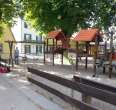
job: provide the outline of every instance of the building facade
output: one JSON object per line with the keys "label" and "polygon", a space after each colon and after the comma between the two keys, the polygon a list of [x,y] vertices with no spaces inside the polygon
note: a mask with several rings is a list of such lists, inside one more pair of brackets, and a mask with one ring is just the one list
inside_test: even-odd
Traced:
{"label": "building facade", "polygon": [[[10,53],[9,44],[5,41],[14,41],[15,42],[15,38],[14,37],[10,27],[6,24],[2,24],[3,32],[1,36],[0,37],[0,57],[2,57],[4,59],[9,59],[10,57]],[[14,43],[13,42],[12,53],[13,56],[15,48],[15,43]]]}
{"label": "building facade", "polygon": [[[43,45],[39,44],[40,43],[43,41],[43,37],[39,35],[33,30],[29,27],[29,26],[23,19],[19,18],[18,19],[16,25],[15,24],[13,28],[12,29],[12,30],[16,39],[16,41],[22,41],[25,43],[17,43],[17,47],[19,48],[20,55],[23,54],[25,54],[29,56],[30,54],[30,56],[33,55],[33,56],[36,55],[34,56],[42,55],[43,51]],[[38,42],[36,43],[26,43],[28,42]]]}

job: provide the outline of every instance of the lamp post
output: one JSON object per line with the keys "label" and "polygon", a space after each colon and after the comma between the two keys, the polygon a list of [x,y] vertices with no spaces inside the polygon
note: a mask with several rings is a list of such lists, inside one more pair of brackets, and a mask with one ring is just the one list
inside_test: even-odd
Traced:
{"label": "lamp post", "polygon": [[112,70],[112,61],[113,47],[113,35],[114,35],[116,31],[116,27],[113,25],[109,28],[110,36],[110,52],[109,56],[110,54],[109,59],[109,78],[111,78]]}

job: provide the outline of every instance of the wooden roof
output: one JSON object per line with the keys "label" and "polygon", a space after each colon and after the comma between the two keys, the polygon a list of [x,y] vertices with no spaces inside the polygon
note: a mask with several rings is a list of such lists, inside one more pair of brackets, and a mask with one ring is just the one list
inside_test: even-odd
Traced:
{"label": "wooden roof", "polygon": [[66,38],[63,32],[59,30],[55,30],[57,31],[52,31],[48,33],[48,37],[54,39],[58,40],[65,39],[66,39]]}
{"label": "wooden roof", "polygon": [[97,36],[100,35],[99,31],[101,30],[98,29],[85,29],[81,30],[74,38],[71,38],[76,41],[86,41],[84,42],[90,41],[94,41]]}

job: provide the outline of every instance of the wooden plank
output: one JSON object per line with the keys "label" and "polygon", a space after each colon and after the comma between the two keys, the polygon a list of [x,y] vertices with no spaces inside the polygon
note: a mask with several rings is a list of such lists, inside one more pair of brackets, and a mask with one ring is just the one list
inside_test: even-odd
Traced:
{"label": "wooden plank", "polygon": [[49,80],[57,83],[67,87],[78,91],[89,96],[92,96],[93,97],[109,103],[115,105],[116,105],[116,93],[112,93],[112,92],[97,88],[90,85],[82,84],[83,83],[78,83],[74,81],[69,80],[55,75],[51,74],[41,71],[37,70],[38,69],[28,68],[28,71],[31,72],[31,73],[47,79]]}
{"label": "wooden plank", "polygon": [[48,86],[46,86],[46,85],[39,82],[33,79],[28,77],[28,80],[33,83],[42,88],[55,95],[59,97],[63,100],[79,108],[81,109],[79,110],[99,110],[87,104],[80,101],[74,99],[56,90]]}
{"label": "wooden plank", "polygon": [[102,84],[99,82],[98,82],[84,78],[77,76],[75,76],[73,77],[75,81],[81,83],[95,87],[101,89],[106,90],[110,92],[116,93],[116,87],[110,86],[111,85]]}

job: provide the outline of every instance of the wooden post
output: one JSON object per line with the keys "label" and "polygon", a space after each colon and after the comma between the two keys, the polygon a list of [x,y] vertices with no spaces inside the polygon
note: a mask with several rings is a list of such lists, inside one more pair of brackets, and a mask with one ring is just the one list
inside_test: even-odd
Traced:
{"label": "wooden post", "polygon": [[87,69],[88,59],[88,43],[90,42],[86,42],[86,54],[85,65],[85,69]]}
{"label": "wooden post", "polygon": [[43,47],[44,59],[44,65],[46,61],[45,52],[45,40],[43,46]]}
{"label": "wooden post", "polygon": [[13,45],[13,41],[8,41],[10,53],[9,58],[10,64],[12,64],[12,68],[14,66],[13,61],[12,53]]}
{"label": "wooden post", "polygon": [[[104,58],[106,58],[107,61],[107,41],[105,41],[104,50],[104,56],[103,54]],[[103,67],[103,72],[105,75],[105,64]]]}
{"label": "wooden post", "polygon": [[56,49],[57,47],[57,38],[56,40]]}
{"label": "wooden post", "polygon": [[53,45],[52,49],[53,59],[53,67],[54,65],[54,53],[55,55],[54,50],[54,45],[55,47],[54,42],[54,38],[53,41]]}
{"label": "wooden post", "polygon": [[62,66],[63,64],[63,59],[64,51],[62,51],[61,57],[62,55],[61,61]]}
{"label": "wooden post", "polygon": [[96,63],[98,51],[98,42],[96,38],[95,42],[95,46],[94,53],[94,72],[96,72]]}
{"label": "wooden post", "polygon": [[48,41],[49,39],[47,37],[47,46],[46,51],[48,54]]}
{"label": "wooden post", "polygon": [[109,78],[111,78],[112,72],[112,61],[113,49],[113,32],[111,32],[110,47],[110,51],[109,60]]}
{"label": "wooden post", "polygon": [[76,42],[76,70],[78,70],[78,60],[79,62],[78,57],[78,53],[79,55],[78,49],[79,51],[78,46],[78,42]]}
{"label": "wooden post", "polygon": [[62,48],[61,59],[61,63],[63,66],[63,56],[64,54],[63,45],[62,43]]}

